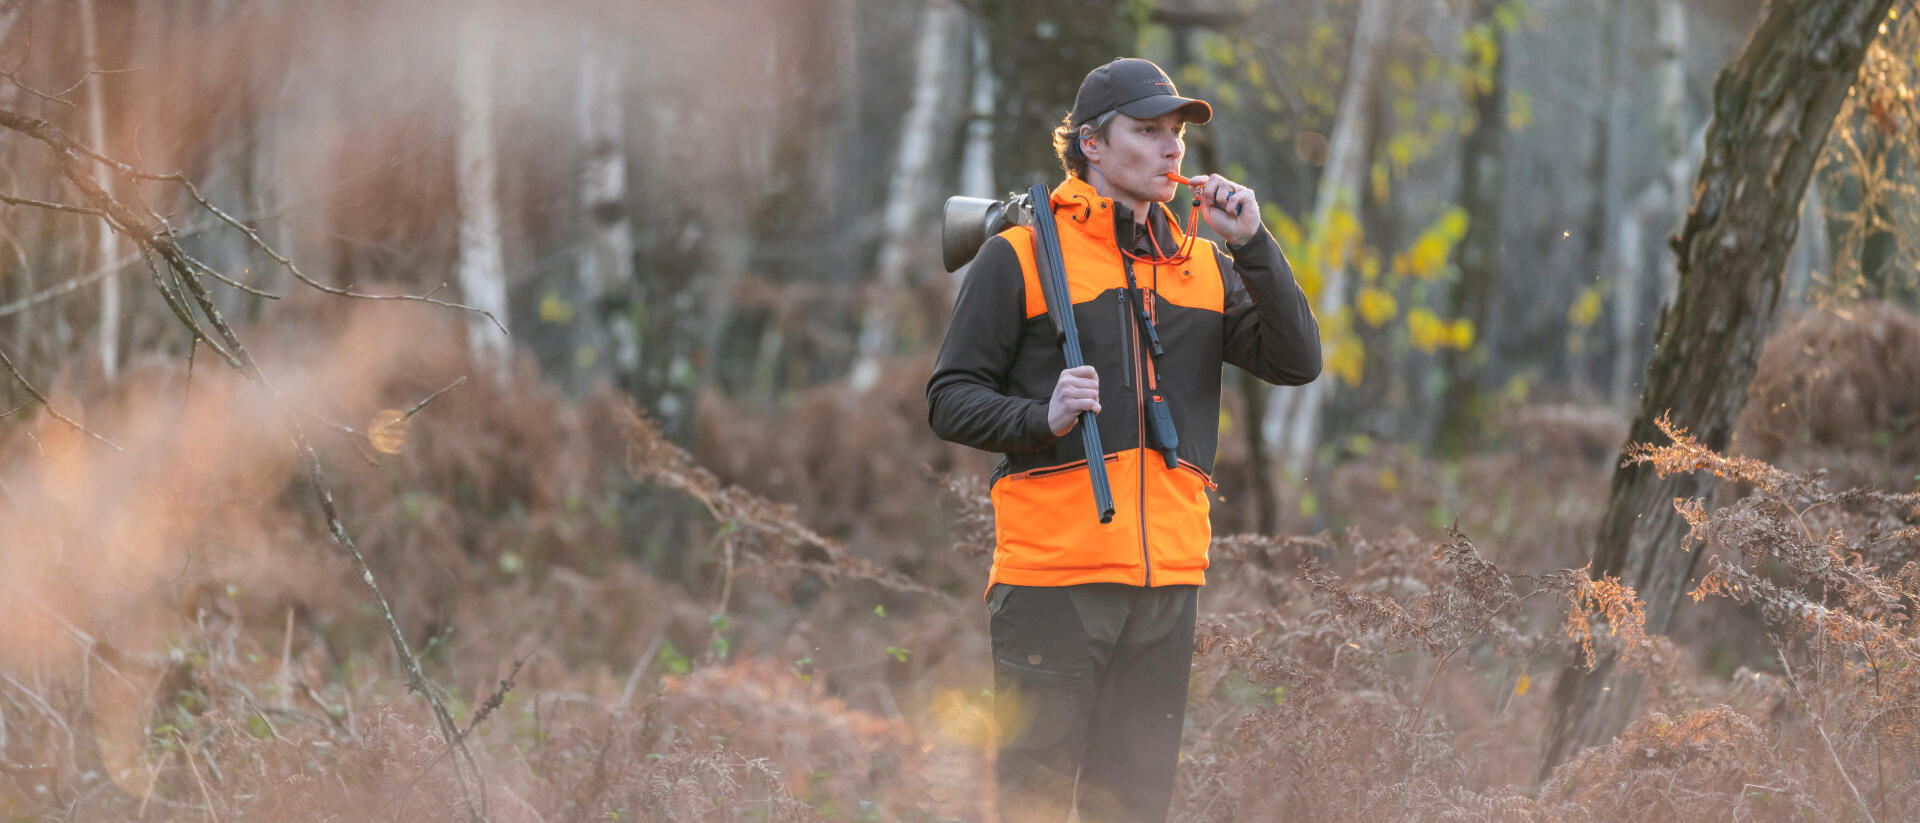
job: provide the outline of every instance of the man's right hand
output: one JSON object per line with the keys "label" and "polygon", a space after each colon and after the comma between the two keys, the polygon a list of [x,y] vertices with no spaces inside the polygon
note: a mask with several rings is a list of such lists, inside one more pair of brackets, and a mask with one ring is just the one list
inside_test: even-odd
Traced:
{"label": "man's right hand", "polygon": [[1048,406],[1047,423],[1055,436],[1062,436],[1071,431],[1082,411],[1100,412],[1098,376],[1092,365],[1084,365],[1079,367],[1061,371]]}

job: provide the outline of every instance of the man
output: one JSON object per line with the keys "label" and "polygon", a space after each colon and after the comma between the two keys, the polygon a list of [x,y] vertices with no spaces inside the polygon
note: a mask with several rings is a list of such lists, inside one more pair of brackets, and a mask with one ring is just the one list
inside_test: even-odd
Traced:
{"label": "man", "polygon": [[[1119,59],[1089,72],[1053,141],[1068,177],[1050,195],[1086,366],[1067,371],[1040,288],[1031,229],[1018,226],[989,239],[968,267],[928,391],[930,426],[943,439],[1004,454],[992,477],[997,544],[987,593],[998,724],[998,803],[1003,820],[1063,820],[1076,801],[1081,820],[1164,820],[1169,808],[1191,667],[1197,592],[1208,564],[1210,475],[1216,450],[1222,362],[1235,364],[1274,384],[1297,385],[1312,381],[1322,368],[1317,323],[1278,246],[1261,222],[1252,190],[1214,174],[1192,179],[1205,221],[1228,242],[1224,251],[1181,230],[1165,203],[1177,196],[1186,125],[1210,120],[1209,104],[1180,96],[1166,74],[1146,59]],[[1116,509],[1113,521],[1102,525],[1095,514],[1081,437],[1068,437],[1082,411],[1095,411]]]}

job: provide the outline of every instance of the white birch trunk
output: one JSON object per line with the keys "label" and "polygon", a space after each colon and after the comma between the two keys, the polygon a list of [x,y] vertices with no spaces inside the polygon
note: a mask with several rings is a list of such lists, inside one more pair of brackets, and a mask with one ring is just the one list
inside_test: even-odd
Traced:
{"label": "white birch trunk", "polygon": [[[1686,56],[1688,43],[1685,4],[1680,0],[1661,0],[1656,35],[1661,55],[1661,83],[1660,102],[1662,141],[1668,157],[1675,159],[1667,165],[1667,198],[1672,217],[1672,232],[1679,232],[1692,203],[1693,185],[1704,157],[1705,122],[1695,129],[1688,122],[1686,106],[1687,92]],[[1676,295],[1678,280],[1677,262],[1674,256],[1662,254],[1658,271],[1661,277],[1660,301],[1664,304]]]}
{"label": "white birch trunk", "polygon": [[[506,323],[507,292],[497,199],[497,159],[491,130],[493,95],[491,76],[494,34],[484,19],[463,22],[456,57],[456,91],[459,115],[455,146],[459,221],[456,277],[466,304],[492,313],[502,324]],[[469,346],[476,361],[492,368],[503,381],[508,372],[508,338],[484,317],[476,315],[469,320]]]}
{"label": "white birch trunk", "polygon": [[972,37],[973,69],[972,91],[961,166],[960,193],[965,196],[995,199],[999,194],[995,184],[992,162],[993,112],[995,81],[991,66],[991,52],[983,27],[976,27]]}
{"label": "white birch trunk", "polygon": [[948,46],[955,16],[947,0],[929,0],[922,17],[916,49],[916,64],[911,102],[903,124],[901,143],[892,175],[883,220],[883,232],[874,285],[874,297],[863,321],[850,385],[856,394],[871,387],[878,377],[879,359],[894,348],[894,312],[908,279],[907,270],[913,245],[927,243],[927,231],[918,224],[923,200],[927,200],[940,94],[949,70]]}
{"label": "white birch trunk", "polygon": [[[1365,179],[1365,153],[1370,142],[1366,118],[1378,53],[1387,30],[1392,0],[1361,0],[1347,83],[1333,129],[1326,166],[1320,178],[1311,225],[1322,231],[1337,208],[1357,209],[1360,188]],[[1262,422],[1269,442],[1278,444],[1289,475],[1300,477],[1313,453],[1323,408],[1334,388],[1329,375],[1301,387],[1274,387],[1267,420]],[[1316,313],[1320,318],[1332,318],[1347,301],[1348,271],[1344,265],[1325,267]]]}
{"label": "white birch trunk", "polygon": [[1805,305],[1808,288],[1815,273],[1832,271],[1831,254],[1817,174],[1809,184],[1802,209],[1801,222],[1792,256],[1789,261],[1788,278],[1783,295],[1790,305]]}
{"label": "white birch trunk", "polygon": [[[597,309],[610,294],[628,288],[633,278],[633,240],[631,218],[626,206],[627,172],[619,63],[598,43],[591,40],[582,47],[579,64],[577,121],[585,150],[581,181],[582,211],[587,223],[588,240],[579,269],[582,304]],[[624,374],[639,369],[639,339],[629,314],[623,311],[606,318],[608,334],[612,337],[614,367]],[[599,311],[593,311],[588,322],[599,322]]]}
{"label": "white birch trunk", "polygon": [[[111,381],[117,373],[122,318],[120,282],[117,276],[110,275],[101,281],[98,346],[97,351],[103,377]],[[97,150],[111,154],[105,140],[105,120],[103,99],[105,75],[94,74],[85,79],[88,143]],[[102,220],[88,220],[88,225],[93,234],[93,267],[109,266],[119,259],[119,238]],[[87,70],[100,69],[97,44],[97,27],[93,0],[80,0],[79,5],[84,66]]]}

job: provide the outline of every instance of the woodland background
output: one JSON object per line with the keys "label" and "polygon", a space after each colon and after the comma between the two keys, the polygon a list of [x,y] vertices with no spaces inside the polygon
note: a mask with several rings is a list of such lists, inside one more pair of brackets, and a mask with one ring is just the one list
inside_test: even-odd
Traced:
{"label": "woodland background", "polygon": [[[1702,184],[1717,78],[1751,42],[1790,41],[1761,2],[1650,0],[717,0],[705,3],[352,0],[10,0],[0,13],[0,350],[11,362],[0,404],[0,811],[11,819],[973,820],[989,807],[991,680],[980,594],[992,540],[983,455],[932,438],[922,393],[959,279],[939,267],[939,206],[948,195],[996,196],[1061,177],[1047,139],[1087,70],[1120,54],[1152,57],[1217,116],[1189,133],[1187,173],[1218,172],[1253,186],[1321,321],[1327,370],[1312,387],[1276,390],[1230,369],[1214,501],[1213,547],[1175,819],[1909,819],[1920,811],[1920,497],[1920,259],[1913,92],[1920,38],[1911,3],[1808,1],[1807,16],[1873,11],[1806,188],[1765,192],[1798,219],[1743,324],[1766,339],[1755,361],[1694,366],[1753,376],[1721,408],[1727,433],[1634,438],[1658,333],[1681,285],[1676,238]],[[1692,530],[1660,545],[1693,598],[1649,606],[1592,560],[1620,460],[1723,480],[1677,510]],[[1647,686],[1571,749],[1553,730],[1577,704],[1548,688],[1594,660]]]}

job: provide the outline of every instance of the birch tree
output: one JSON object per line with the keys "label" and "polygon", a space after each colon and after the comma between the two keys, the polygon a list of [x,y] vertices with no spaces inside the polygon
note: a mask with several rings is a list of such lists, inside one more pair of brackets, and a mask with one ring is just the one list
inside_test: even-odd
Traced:
{"label": "birch tree", "polygon": [[627,172],[619,61],[612,58],[603,44],[590,39],[582,46],[578,63],[576,116],[583,153],[580,182],[581,207],[587,238],[578,266],[579,293],[584,304],[593,308],[593,317],[605,324],[605,337],[611,340],[613,367],[621,374],[639,369],[639,335],[622,297],[632,285],[634,249],[631,218],[627,205]]}
{"label": "birch tree", "polygon": [[[1361,0],[1346,85],[1334,124],[1325,167],[1320,178],[1311,225],[1320,232],[1330,225],[1337,210],[1355,210],[1367,170],[1366,154],[1371,138],[1367,124],[1367,112],[1375,86],[1374,77],[1393,8],[1393,0]],[[1321,415],[1333,382],[1324,378],[1300,387],[1272,387],[1273,396],[1264,425],[1268,427],[1270,442],[1278,442],[1289,473],[1297,476],[1305,469],[1314,451],[1314,441],[1319,432]],[[1348,276],[1345,255],[1336,255],[1337,262],[1325,266],[1316,315],[1333,319],[1347,302]]]}
{"label": "birch tree", "polygon": [[[117,372],[121,324],[121,290],[118,278],[110,274],[101,283],[97,354],[103,377],[112,381]],[[103,88],[104,77],[100,74],[92,74],[84,80],[86,96],[87,139],[92,147],[106,152]],[[89,71],[100,67],[96,10],[93,0],[80,0],[78,8],[82,41],[82,62]],[[91,268],[107,267],[120,258],[119,237],[102,222],[89,222],[91,236]]]}
{"label": "birch tree", "polygon": [[977,22],[971,35],[972,51],[972,79],[968,121],[965,132],[960,174],[960,193],[965,196],[993,198],[998,196],[993,167],[993,110],[995,95],[995,80],[992,69],[991,50],[985,31]]}
{"label": "birch tree", "polygon": [[870,388],[878,377],[878,359],[894,349],[896,310],[907,282],[914,246],[926,246],[927,229],[919,223],[923,203],[928,199],[941,90],[945,86],[951,61],[947,53],[955,15],[946,0],[928,0],[919,29],[911,103],[906,114],[882,219],[883,233],[870,300],[858,338],[858,351],[850,382],[856,394]]}
{"label": "birch tree", "polygon": [[1656,70],[1658,79],[1657,118],[1662,156],[1670,158],[1660,176],[1646,185],[1617,220],[1612,233],[1612,270],[1616,275],[1612,304],[1613,314],[1614,359],[1609,398],[1614,409],[1630,409],[1635,399],[1632,384],[1642,368],[1643,339],[1639,333],[1648,309],[1648,274],[1659,274],[1654,300],[1655,307],[1673,294],[1674,267],[1667,258],[1650,253],[1650,243],[1665,237],[1686,209],[1691,196],[1688,181],[1700,166],[1699,140],[1688,140],[1693,131],[1687,114],[1685,57],[1687,46],[1685,7],[1676,0],[1657,0],[1656,41],[1659,55]]}
{"label": "birch tree", "polygon": [[[508,317],[506,278],[500,234],[499,206],[496,199],[498,162],[492,132],[494,31],[483,15],[472,15],[461,26],[454,73],[459,116],[455,148],[459,220],[456,277],[466,303],[504,321]],[[509,364],[509,347],[505,332],[478,316],[468,319],[469,346],[477,363],[489,364],[498,378],[505,378]]]}

